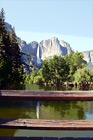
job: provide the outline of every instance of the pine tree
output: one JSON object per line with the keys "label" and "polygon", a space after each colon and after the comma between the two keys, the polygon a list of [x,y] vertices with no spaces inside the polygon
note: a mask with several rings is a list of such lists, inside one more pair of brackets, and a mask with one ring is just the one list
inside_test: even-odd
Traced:
{"label": "pine tree", "polygon": [[23,67],[21,61],[21,55],[19,47],[17,41],[15,33],[14,28],[12,29],[11,38],[11,43],[12,57],[12,70],[13,82],[15,82],[16,84],[16,82],[20,83],[21,80],[22,82],[23,76]]}
{"label": "pine tree", "polygon": [[9,29],[8,29],[5,36],[4,41],[5,47],[6,45],[5,50],[6,58],[12,58],[12,52],[11,41]]}
{"label": "pine tree", "polygon": [[23,79],[23,69],[21,61],[20,49],[19,48],[16,37],[14,29],[12,31],[11,36],[9,30],[6,31],[5,20],[4,12],[3,7],[0,13],[0,87],[4,87],[3,88],[7,87],[7,85],[11,85],[17,83],[19,84]]}
{"label": "pine tree", "polygon": [[12,67],[12,63],[11,59],[12,57],[11,52],[11,48],[10,35],[9,31],[6,31],[5,20],[4,12],[3,7],[0,13],[0,83],[2,87],[4,87],[8,84],[11,83],[11,77],[12,69],[11,65]]}
{"label": "pine tree", "polygon": [[4,12],[3,7],[0,13],[0,61],[5,58],[5,52],[4,47],[5,49],[4,40],[6,32],[5,28],[5,24],[4,20],[5,22],[4,16]]}
{"label": "pine tree", "polygon": [[[5,20],[5,13],[3,8],[2,7],[1,12],[0,14],[2,18],[2,21],[4,24]],[[4,25],[4,27],[5,27],[5,26]]]}

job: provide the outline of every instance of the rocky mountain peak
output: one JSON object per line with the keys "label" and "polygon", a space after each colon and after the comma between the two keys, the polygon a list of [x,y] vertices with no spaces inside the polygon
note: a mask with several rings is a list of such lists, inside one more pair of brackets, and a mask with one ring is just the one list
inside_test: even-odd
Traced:
{"label": "rocky mountain peak", "polygon": [[[24,63],[28,65],[30,65],[32,61],[31,56],[34,56],[33,61],[37,66],[40,66],[44,60],[52,58],[55,55],[59,55],[57,56],[61,55],[62,57],[66,55],[72,53],[70,52],[74,53],[74,51],[70,46],[70,44],[62,40],[58,40],[58,38],[54,37],[50,39],[44,40],[43,40],[39,43],[35,41],[31,42],[28,44],[24,41],[17,37],[19,45],[21,52],[23,52],[23,57],[22,55],[23,63]],[[88,62],[92,62],[93,64],[93,50],[89,51],[82,52],[84,55],[84,59]],[[6,23],[6,31],[8,28],[11,34],[12,28],[12,26],[10,24]]]}
{"label": "rocky mountain peak", "polygon": [[52,42],[59,42],[58,38],[54,37],[50,39]]}
{"label": "rocky mountain peak", "polygon": [[[25,43],[27,42],[22,42],[19,44],[21,51],[31,55],[35,56],[34,59],[35,63],[37,63],[37,65],[41,65],[44,60],[52,58],[54,55],[58,55],[59,57],[59,55],[64,56],[67,54],[71,53],[69,52],[73,52],[73,51],[68,43],[65,42],[61,40],[60,42],[58,39],[59,38],[54,37],[53,38],[45,40],[43,40],[39,43],[35,41],[32,42],[28,44]],[[23,58],[25,61],[29,63],[31,62],[28,62],[32,60],[27,58],[26,57],[27,56],[24,56]],[[24,58],[25,57],[25,60]]]}

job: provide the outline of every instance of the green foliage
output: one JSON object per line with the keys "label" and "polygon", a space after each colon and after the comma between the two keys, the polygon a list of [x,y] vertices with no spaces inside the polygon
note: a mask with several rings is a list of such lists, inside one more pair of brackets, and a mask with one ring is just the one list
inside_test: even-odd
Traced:
{"label": "green foliage", "polygon": [[44,80],[42,76],[42,69],[39,70],[39,72],[35,72],[37,71],[33,68],[33,70],[31,74],[26,74],[25,77],[25,83],[30,84],[41,84],[39,85],[43,84]]}
{"label": "green foliage", "polygon": [[75,52],[77,53],[73,54],[72,53],[68,56],[67,54],[65,57],[57,56],[55,55],[53,58],[49,60],[45,60],[42,65],[42,67],[37,73],[35,69],[34,69],[31,74],[27,74],[25,78],[25,82],[31,84],[43,84],[43,83],[56,85],[57,86],[61,85],[66,82],[73,82],[78,84],[82,84],[83,85],[93,81],[93,71],[88,71],[88,70],[85,66],[86,62],[83,59],[83,54],[81,53]]}
{"label": "green foliage", "polygon": [[33,84],[34,82],[34,78],[37,74],[36,70],[35,69],[34,67],[33,70],[31,74],[27,73],[25,76],[25,83],[29,84]]}
{"label": "green foliage", "polygon": [[11,38],[11,44],[12,58],[12,68],[13,82],[16,83],[18,82],[19,84],[21,80],[22,82],[23,78],[22,75],[23,77],[23,67],[21,61],[21,55],[19,47],[17,41],[14,29],[12,29]]}
{"label": "green foliage", "polygon": [[5,46],[4,42],[6,34],[5,25],[4,18],[4,14],[3,9],[2,7],[0,14],[0,61],[2,61],[5,57]]}
{"label": "green foliage", "polygon": [[70,70],[69,71],[68,81],[72,81],[70,82],[74,81],[74,76],[73,76],[76,71],[81,68],[85,67],[86,61],[83,59],[84,57],[82,53],[76,52],[77,53],[72,54],[74,53],[70,53],[68,57],[67,54],[64,58],[66,62],[69,67]]}
{"label": "green foliage", "polygon": [[43,84],[43,80],[41,76],[39,75],[38,75],[34,77],[34,79],[33,83],[36,84],[42,85]]}
{"label": "green foliage", "polygon": [[90,74],[90,73],[86,67],[85,67],[81,69],[79,69],[75,72],[74,77],[75,78],[74,82],[78,84],[81,84],[82,86],[86,84],[90,81],[91,81]]}
{"label": "green foliage", "polygon": [[90,77],[90,81],[93,85],[93,70],[91,71],[89,71]]}
{"label": "green foliage", "polygon": [[64,83],[65,82],[68,75],[69,70],[68,65],[66,65],[65,59],[63,57],[59,56],[54,56],[53,59],[52,58],[49,62],[49,67],[51,76],[51,80],[53,83],[54,84],[58,85]]}
{"label": "green foliage", "polygon": [[48,85],[49,81],[51,81],[51,76],[49,68],[49,64],[48,60],[45,60],[42,65],[42,75],[44,79],[44,83],[45,81]]}
{"label": "green foliage", "polygon": [[34,82],[33,83],[41,85],[44,83],[44,79],[42,73],[42,69],[40,69],[37,73],[37,74],[34,78]]}
{"label": "green foliage", "polygon": [[69,68],[67,64],[66,63],[64,58],[60,56],[56,56],[56,54],[52,59],[48,60],[46,60],[43,62],[42,71],[42,75],[44,79],[45,83],[49,83],[59,85],[63,83],[65,80],[66,82],[67,77],[69,73]]}
{"label": "green foliage", "polygon": [[16,85],[21,83],[22,81],[23,83],[23,67],[21,61],[21,57],[19,48],[16,37],[14,30],[13,28],[11,36],[8,29],[8,31],[6,31],[5,21],[4,10],[2,9],[0,13],[0,88],[4,88],[9,87],[10,84],[10,87],[13,83],[13,85],[17,84]]}
{"label": "green foliage", "polygon": [[44,82],[49,83],[50,83],[54,84],[59,85],[65,82],[73,82],[75,77],[74,75],[77,70],[80,69],[84,68],[86,63],[83,58],[84,57],[82,53],[75,52],[77,53],[72,54],[74,53],[69,54],[69,57],[67,54],[64,58],[60,56],[54,56],[53,59],[47,60],[46,59],[43,63],[42,69],[42,73],[44,80]]}
{"label": "green foliage", "polygon": [[1,86],[8,85],[6,84],[12,83],[11,78],[12,68],[11,64],[11,60],[9,57],[6,61],[2,61],[0,64],[0,80]]}

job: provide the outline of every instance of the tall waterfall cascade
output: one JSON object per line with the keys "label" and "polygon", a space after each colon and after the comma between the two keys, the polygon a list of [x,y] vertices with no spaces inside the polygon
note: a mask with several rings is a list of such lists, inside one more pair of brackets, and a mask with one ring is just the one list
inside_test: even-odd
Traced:
{"label": "tall waterfall cascade", "polygon": [[42,63],[40,57],[40,46],[38,44],[37,53],[37,63],[40,64]]}

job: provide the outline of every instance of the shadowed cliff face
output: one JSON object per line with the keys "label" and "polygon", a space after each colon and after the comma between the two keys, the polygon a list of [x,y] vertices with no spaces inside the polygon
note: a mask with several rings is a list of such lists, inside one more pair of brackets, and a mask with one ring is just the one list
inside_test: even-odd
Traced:
{"label": "shadowed cliff face", "polygon": [[84,56],[84,59],[88,62],[92,62],[93,64],[93,50],[89,51],[85,51],[83,52]]}

